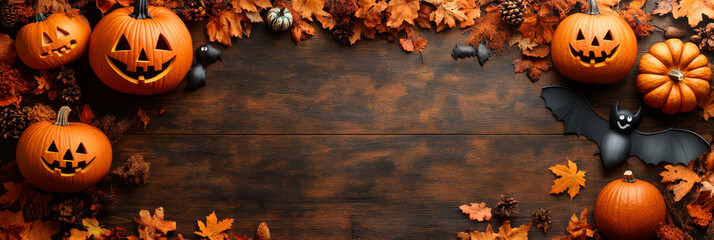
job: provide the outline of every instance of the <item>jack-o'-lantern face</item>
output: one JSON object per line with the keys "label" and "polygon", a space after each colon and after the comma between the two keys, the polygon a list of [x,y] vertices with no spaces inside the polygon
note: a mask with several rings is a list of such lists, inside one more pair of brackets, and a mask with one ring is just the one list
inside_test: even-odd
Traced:
{"label": "jack-o'-lantern face", "polygon": [[[162,33],[151,39],[156,39],[155,43],[151,46],[136,46],[132,47],[127,38],[123,35],[117,40],[111,52],[107,56],[107,60],[112,69],[123,78],[128,81],[135,84],[145,84],[154,82],[162,78],[171,70],[176,54],[172,51],[171,47],[166,38]],[[147,56],[155,56],[160,55],[157,57],[152,57],[155,59],[151,59]],[[125,59],[126,61],[121,60],[119,59]]]}
{"label": "jack-o'-lantern face", "polygon": [[[55,141],[52,141],[45,151],[40,156],[41,159],[47,170],[51,172],[59,171],[64,176],[71,176],[78,172],[87,172],[91,167],[93,162],[96,158],[96,156],[92,156],[87,150],[84,144],[80,142],[79,145],[74,148],[60,150]],[[66,143],[59,146],[67,145]]]}
{"label": "jack-o'-lantern face", "polygon": [[569,45],[572,56],[580,61],[582,64],[590,66],[598,66],[607,64],[611,59],[615,58],[618,51],[619,45],[618,41],[615,41],[612,31],[608,30],[603,34],[599,36],[596,34],[589,32],[584,33],[582,30],[578,30],[574,40]]}
{"label": "jack-o'-lantern face", "polygon": [[29,66],[36,69],[48,69],[58,67],[78,59],[86,53],[91,31],[89,24],[85,18],[81,15],[70,17],[63,13],[55,13],[46,18],[43,14],[38,14],[36,22],[25,25],[18,33],[16,43],[16,47],[18,55],[23,62]]}
{"label": "jack-o'-lantern face", "polygon": [[148,6],[148,0],[135,0],[135,7],[120,8],[113,11],[102,18],[95,28],[90,40],[89,57],[90,64],[97,77],[105,84],[115,90],[125,93],[144,95],[149,95],[163,93],[174,89],[183,79],[189,70],[193,59],[193,48],[191,36],[182,20],[168,8]]}

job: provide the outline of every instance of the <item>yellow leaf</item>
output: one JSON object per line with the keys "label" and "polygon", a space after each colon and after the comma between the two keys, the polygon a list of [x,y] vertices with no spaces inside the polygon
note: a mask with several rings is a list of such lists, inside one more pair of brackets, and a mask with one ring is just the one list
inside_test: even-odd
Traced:
{"label": "yellow leaf", "polygon": [[214,212],[206,217],[206,221],[205,225],[201,220],[197,220],[200,232],[194,232],[198,235],[202,237],[206,237],[212,240],[219,240],[222,235],[221,233],[230,229],[234,220],[235,219],[225,219],[218,222],[217,217]]}
{"label": "yellow leaf", "polygon": [[581,186],[584,187],[585,185],[585,171],[578,171],[577,165],[568,158],[568,166],[558,164],[554,166],[549,168],[554,174],[560,177],[554,181],[550,194],[558,194],[563,192],[567,189],[571,199],[578,194]]}
{"label": "yellow leaf", "polygon": [[89,233],[95,238],[100,238],[100,237],[109,235],[111,232],[110,230],[102,228],[99,226],[99,222],[94,218],[84,218],[83,220],[82,218],[82,223]]}
{"label": "yellow leaf", "polygon": [[415,19],[418,17],[419,4],[419,0],[394,0],[390,1],[386,10],[392,14],[387,21],[387,27],[398,28],[405,22],[413,25]]}

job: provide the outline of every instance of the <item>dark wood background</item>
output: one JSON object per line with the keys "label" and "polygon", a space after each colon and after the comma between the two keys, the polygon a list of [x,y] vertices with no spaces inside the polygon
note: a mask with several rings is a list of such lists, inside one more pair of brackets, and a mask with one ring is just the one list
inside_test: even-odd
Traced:
{"label": "dark wood background", "polygon": [[[166,218],[178,221],[178,233],[195,239],[196,222],[215,210],[219,218],[235,218],[233,232],[250,235],[262,220],[268,223],[274,239],[452,239],[456,232],[471,228],[483,231],[489,223],[497,227],[502,223],[497,220],[475,224],[457,206],[473,202],[485,202],[490,206],[495,205],[501,194],[509,193],[521,202],[520,213],[511,222],[516,226],[531,222],[530,212],[543,208],[552,210],[553,226],[547,235],[532,227],[530,239],[549,239],[565,232],[569,217],[585,208],[592,209],[600,189],[630,168],[638,178],[658,185],[663,165],[648,166],[633,156],[627,164],[610,169],[603,169],[599,156],[592,155],[598,146],[582,137],[562,134],[563,125],[554,118],[540,97],[541,87],[554,84],[569,86],[584,93],[599,113],[606,117],[612,104],[621,99],[621,107],[636,110],[643,102],[635,87],[636,68],[623,80],[615,84],[602,86],[576,83],[565,79],[553,68],[532,84],[524,74],[514,74],[511,61],[519,56],[516,48],[492,57],[482,69],[474,59],[454,61],[449,54],[453,46],[466,40],[469,35],[459,28],[436,33],[432,30],[416,31],[417,35],[428,39],[423,64],[418,53],[406,54],[397,44],[379,40],[364,40],[351,47],[341,45],[326,31],[318,29],[314,37],[295,46],[288,32],[272,32],[263,24],[256,24],[249,39],[234,39],[232,48],[215,45],[223,50],[223,61],[208,67],[208,85],[194,92],[182,92],[183,84],[170,93],[154,96],[136,96],[120,94],[104,86],[93,74],[84,60],[74,64],[86,70],[80,74],[84,103],[89,103],[97,114],[137,111],[138,106],[149,112],[152,120],[146,130],[133,129],[122,143],[114,145],[114,166],[120,165],[132,154],[143,154],[151,163],[151,176],[142,188],[123,188],[119,195],[119,206],[112,215],[99,220],[106,225],[120,225],[134,230],[133,219],[140,209],[166,208]],[[640,130],[655,131],[673,127],[691,129],[711,140],[711,124],[700,118],[699,111],[669,116],[645,107]],[[548,195],[555,177],[547,168],[556,164],[565,164],[567,156],[586,172],[586,187],[571,201],[567,195]],[[204,24],[189,24],[195,47],[207,41]],[[662,33],[639,40],[639,58],[655,43],[663,40]],[[652,21],[662,27],[672,25],[687,27],[685,21],[675,21],[668,15]],[[6,140],[1,144],[6,159],[12,159],[14,143]],[[160,117],[157,112],[163,108],[167,112]]]}

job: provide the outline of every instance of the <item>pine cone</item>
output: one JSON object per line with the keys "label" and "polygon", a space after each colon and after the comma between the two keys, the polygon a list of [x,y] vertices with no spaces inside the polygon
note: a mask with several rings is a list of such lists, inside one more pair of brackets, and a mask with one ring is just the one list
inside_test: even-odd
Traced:
{"label": "pine cone", "polygon": [[336,39],[340,41],[342,44],[346,45],[350,45],[350,42],[351,43],[349,38],[353,35],[353,31],[352,31],[354,24],[351,22],[341,24],[337,25],[333,28],[332,32]]}
{"label": "pine cone", "polygon": [[76,85],[77,83],[74,70],[70,69],[68,69],[64,66],[62,66],[60,70],[55,74],[54,78],[55,78],[53,82],[56,83],[62,84],[62,86],[68,87],[66,86]]}
{"label": "pine cone", "polygon": [[507,195],[501,195],[501,201],[499,201],[493,209],[494,215],[503,218],[511,218],[509,217],[519,213],[518,207],[516,206],[520,203],[515,199],[509,196],[511,195],[505,194]]}
{"label": "pine cone", "polygon": [[203,0],[199,0],[201,1],[189,1],[184,9],[180,10],[180,16],[182,16],[186,21],[195,22],[202,21],[206,18],[207,14],[206,11],[206,7]]}
{"label": "pine cone", "polygon": [[23,209],[23,216],[25,221],[28,222],[33,222],[36,220],[40,219],[45,216],[49,215],[49,207],[43,204],[39,204],[32,201],[28,201],[25,205]]}
{"label": "pine cone", "polygon": [[67,102],[75,102],[79,100],[81,96],[81,91],[78,85],[73,85],[63,89],[61,92],[60,97],[61,100]]}
{"label": "pine cone", "polygon": [[698,43],[698,47],[702,50],[714,51],[714,23],[708,23],[705,27],[701,27],[694,29],[695,34],[690,37],[690,41],[695,42],[693,43]]}
{"label": "pine cone", "polygon": [[550,217],[550,210],[546,209],[540,209],[540,210],[533,212],[532,213],[533,222],[536,223],[538,228],[542,228],[545,234],[546,233],[547,233],[548,228],[550,228],[552,221]]}
{"label": "pine cone", "polygon": [[81,96],[81,91],[77,83],[74,70],[65,68],[63,65],[60,70],[54,75],[53,83],[57,93],[62,101],[70,103],[78,101]]}
{"label": "pine cone", "polygon": [[26,116],[19,110],[12,107],[5,107],[0,110],[0,133],[5,139],[9,137],[19,138],[23,130],[29,126]]}
{"label": "pine cone", "polygon": [[501,11],[501,19],[508,24],[514,28],[518,28],[522,24],[523,20],[523,13],[524,11],[523,0],[503,0],[500,5]]}
{"label": "pine cone", "polygon": [[84,211],[84,201],[79,200],[76,196],[63,202],[54,204],[52,207],[52,218],[57,220],[71,224],[79,225],[83,215]]}
{"label": "pine cone", "polygon": [[0,3],[0,21],[4,27],[12,27],[16,24],[18,20],[18,16],[17,12],[18,12],[15,8],[15,4],[10,2],[9,0]]}
{"label": "pine cone", "polygon": [[95,190],[90,192],[92,199],[92,210],[96,213],[102,212],[107,213],[116,208],[117,204],[117,198],[113,190],[107,192],[105,191]]}

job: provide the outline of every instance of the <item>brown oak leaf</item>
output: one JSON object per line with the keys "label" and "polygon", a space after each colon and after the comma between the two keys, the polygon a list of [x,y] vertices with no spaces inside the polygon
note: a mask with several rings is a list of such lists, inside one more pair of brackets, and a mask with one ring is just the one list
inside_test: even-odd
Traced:
{"label": "brown oak leaf", "polygon": [[391,14],[387,21],[387,26],[393,28],[398,28],[405,22],[409,24],[413,24],[415,19],[418,17],[419,4],[419,0],[394,0],[390,1],[386,10]]}
{"label": "brown oak leaf", "polygon": [[5,63],[12,64],[17,56],[15,49],[15,47],[14,40],[7,34],[2,33],[4,34],[0,34],[0,61],[4,61]]}
{"label": "brown oak leaf", "polygon": [[194,232],[199,236],[207,238],[211,240],[216,240],[225,239],[220,237],[224,235],[224,231],[230,230],[234,219],[224,219],[219,222],[216,215],[215,216],[215,211],[206,217],[206,221],[205,225],[201,220],[197,220],[199,229],[200,231]]}
{"label": "brown oak leaf", "polygon": [[543,72],[547,71],[553,65],[549,60],[543,59],[538,58],[534,60],[520,58],[513,61],[512,63],[514,66],[514,73],[521,73],[527,70],[527,75],[531,81],[531,82],[535,82],[539,80]]}
{"label": "brown oak leaf", "polygon": [[486,207],[486,202],[481,202],[483,203],[471,203],[471,206],[467,205],[462,205],[459,207],[462,211],[465,214],[469,214],[469,216],[471,220],[482,221],[488,221],[490,220],[492,215],[491,212],[491,208]]}
{"label": "brown oak leaf", "polygon": [[661,172],[659,175],[663,177],[661,182],[669,184],[675,196],[675,202],[680,200],[686,195],[690,192],[695,183],[702,181],[699,175],[685,166],[680,164],[676,165],[677,166],[667,165],[665,167],[666,171]]}
{"label": "brown oak leaf", "polygon": [[164,212],[163,207],[156,208],[153,216],[152,217],[148,210],[141,210],[139,213],[139,218],[134,218],[137,225],[137,229],[139,233],[138,239],[147,240],[152,240],[163,236],[164,237],[168,232],[176,230],[176,222],[164,220]]}
{"label": "brown oak leaf", "polygon": [[584,187],[585,185],[585,175],[586,171],[578,170],[577,165],[568,158],[568,166],[558,164],[549,168],[552,173],[559,177],[555,180],[551,190],[550,194],[558,194],[563,192],[567,189],[572,201],[574,196],[578,194],[581,186]]}

